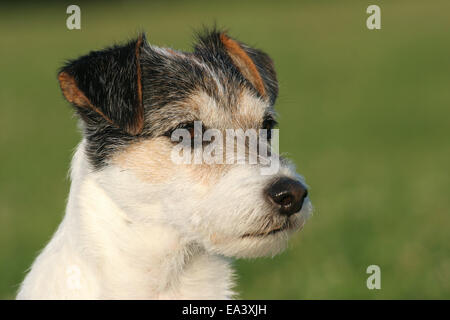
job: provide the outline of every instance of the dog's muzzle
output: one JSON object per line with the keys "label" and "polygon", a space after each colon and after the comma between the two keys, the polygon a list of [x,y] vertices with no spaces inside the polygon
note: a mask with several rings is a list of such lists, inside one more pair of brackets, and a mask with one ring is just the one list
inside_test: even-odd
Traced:
{"label": "dog's muzzle", "polygon": [[271,204],[277,208],[278,212],[282,215],[289,216],[300,211],[303,205],[304,201],[308,193],[306,187],[300,182],[296,180],[286,177],[284,177],[275,179],[265,190],[266,197]]}

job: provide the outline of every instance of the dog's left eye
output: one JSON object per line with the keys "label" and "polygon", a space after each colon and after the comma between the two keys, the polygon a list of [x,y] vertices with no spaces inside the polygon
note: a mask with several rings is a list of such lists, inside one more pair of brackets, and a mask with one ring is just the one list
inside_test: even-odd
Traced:
{"label": "dog's left eye", "polygon": [[267,131],[267,139],[270,140],[271,138],[271,130],[275,128],[277,125],[278,124],[276,120],[270,117],[266,117],[268,118],[265,118],[262,124],[262,129],[268,130]]}

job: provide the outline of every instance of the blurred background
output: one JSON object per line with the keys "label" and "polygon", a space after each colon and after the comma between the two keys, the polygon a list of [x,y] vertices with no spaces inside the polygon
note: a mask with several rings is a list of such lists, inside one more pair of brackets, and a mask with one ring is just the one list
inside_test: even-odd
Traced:
{"label": "blurred background", "polygon": [[[67,174],[72,153],[80,138],[72,110],[61,95],[55,73],[65,60],[134,36],[143,29],[152,44],[190,50],[193,30],[215,23],[229,30],[230,35],[266,51],[274,59],[280,83],[280,95],[276,105],[280,115],[280,149],[293,159],[311,187],[310,195],[316,210],[303,231],[292,239],[287,251],[272,259],[242,260],[235,262],[239,279],[237,290],[244,299],[383,299],[450,298],[450,2],[446,0],[426,1],[415,0],[377,1],[230,1],[76,2],[81,8],[81,30],[68,30],[66,8],[73,2],[17,2],[0,8],[0,299],[12,298],[32,261],[50,238],[62,218],[69,189]],[[381,30],[368,30],[366,7],[375,3],[381,7]],[[373,263],[381,267],[381,290],[368,290],[366,268]]]}

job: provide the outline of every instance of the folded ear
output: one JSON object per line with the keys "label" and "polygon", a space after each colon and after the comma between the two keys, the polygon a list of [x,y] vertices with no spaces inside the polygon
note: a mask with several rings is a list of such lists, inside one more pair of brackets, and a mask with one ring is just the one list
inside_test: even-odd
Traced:
{"label": "folded ear", "polygon": [[118,128],[131,135],[136,135],[142,132],[144,125],[144,110],[143,106],[140,55],[141,49],[146,44],[145,35],[140,35],[138,39],[121,46],[116,46],[100,51],[92,52],[76,60],[71,61],[62,68],[58,75],[58,79],[63,93],[66,99],[75,106],[84,119],[88,120],[90,116],[106,121],[111,125]]}
{"label": "folded ear", "polygon": [[261,96],[268,97],[271,104],[274,104],[278,94],[278,84],[273,62],[269,56],[260,50],[252,48],[231,38],[224,33],[220,33],[220,39],[228,55],[241,73],[253,86]]}

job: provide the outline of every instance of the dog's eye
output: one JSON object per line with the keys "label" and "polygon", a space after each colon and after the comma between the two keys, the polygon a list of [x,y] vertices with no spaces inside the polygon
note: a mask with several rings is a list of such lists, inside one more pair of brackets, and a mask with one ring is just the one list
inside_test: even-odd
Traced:
{"label": "dog's eye", "polygon": [[263,129],[267,130],[267,139],[270,140],[271,138],[271,130],[274,129],[277,124],[278,124],[276,120],[271,117],[266,117],[268,118],[265,118],[262,124],[262,129]]}
{"label": "dog's eye", "polygon": [[[196,131],[196,127],[194,126],[194,122],[185,122],[187,123],[182,123],[178,125],[174,128],[170,130],[167,131],[164,135],[170,138],[171,138],[175,130],[179,129],[183,129],[188,131],[190,140],[191,148],[195,148],[195,140],[194,138],[196,134],[195,129]],[[207,144],[206,142],[202,141],[202,138],[204,133],[206,129],[202,124],[197,124],[202,127],[201,128],[202,132],[198,132],[199,137],[202,144]],[[175,143],[177,143],[181,140],[174,140],[170,139]],[[188,140],[183,142],[188,142],[189,144]],[[198,131],[198,126],[197,129]]]}
{"label": "dog's eye", "polygon": [[191,123],[187,123],[179,125],[177,128],[178,129],[183,129],[188,131],[190,135],[191,140],[195,139],[194,138],[195,132],[194,128],[194,124],[192,121]]}
{"label": "dog's eye", "polygon": [[195,132],[194,129],[194,124],[193,122],[189,122],[187,123],[182,123],[171,129],[167,131],[164,135],[170,138],[176,129],[183,129],[188,131],[192,140],[194,137]]}

